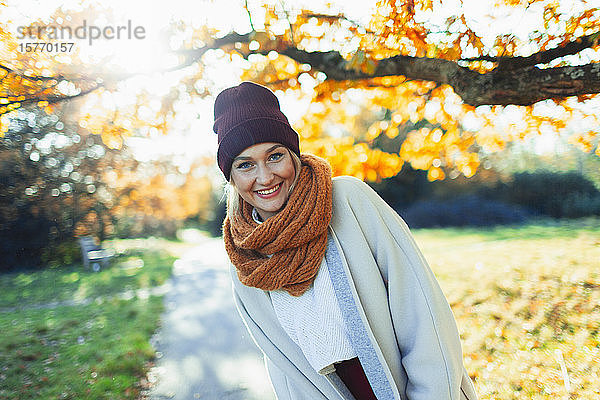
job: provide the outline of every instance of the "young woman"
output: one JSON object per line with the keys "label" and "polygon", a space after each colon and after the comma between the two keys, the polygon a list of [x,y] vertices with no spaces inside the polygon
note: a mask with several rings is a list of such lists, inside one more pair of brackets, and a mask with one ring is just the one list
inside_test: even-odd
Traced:
{"label": "young woman", "polygon": [[300,153],[298,136],[280,109],[276,96],[267,88],[249,81],[220,92],[216,100],[214,130],[218,135],[217,163],[229,184],[228,210],[223,226],[225,246],[231,262],[234,295],[238,309],[249,331],[264,354],[270,378],[278,399],[380,399],[442,400],[477,399],[472,383],[463,366],[458,330],[450,308],[434,276],[416,245],[404,221],[367,185],[360,180],[348,176],[332,178],[330,166],[322,158]]}

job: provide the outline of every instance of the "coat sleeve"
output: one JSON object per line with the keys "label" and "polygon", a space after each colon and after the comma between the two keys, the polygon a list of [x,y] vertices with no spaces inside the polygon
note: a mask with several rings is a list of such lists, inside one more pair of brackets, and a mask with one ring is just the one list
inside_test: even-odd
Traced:
{"label": "coat sleeve", "polygon": [[396,212],[365,183],[355,178],[342,177],[336,185],[338,200],[345,204],[356,225],[355,235],[361,235],[361,240],[366,241],[375,260],[387,289],[388,302],[395,335],[401,356],[401,362],[407,376],[406,395],[411,400],[449,399],[456,400],[463,398],[464,371],[461,346],[457,327],[450,307],[435,277],[417,246],[406,224]]}

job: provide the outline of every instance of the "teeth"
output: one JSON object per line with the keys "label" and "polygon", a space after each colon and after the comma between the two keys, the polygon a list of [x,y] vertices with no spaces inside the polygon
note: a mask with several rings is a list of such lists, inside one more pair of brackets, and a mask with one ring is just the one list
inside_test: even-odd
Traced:
{"label": "teeth", "polygon": [[275,192],[279,188],[280,184],[278,184],[273,188],[268,190],[258,191],[256,192],[262,195],[267,195]]}

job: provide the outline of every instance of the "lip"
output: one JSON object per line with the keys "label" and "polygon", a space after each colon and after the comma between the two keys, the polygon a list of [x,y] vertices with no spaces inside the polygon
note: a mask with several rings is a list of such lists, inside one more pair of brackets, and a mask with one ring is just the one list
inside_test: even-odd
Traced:
{"label": "lip", "polygon": [[267,195],[261,194],[257,191],[254,191],[255,194],[261,198],[266,199],[268,199],[276,196],[280,193],[282,185],[282,183],[280,183],[270,188],[265,189],[261,189],[261,191],[264,190],[272,189],[273,187],[278,186],[277,190]]}

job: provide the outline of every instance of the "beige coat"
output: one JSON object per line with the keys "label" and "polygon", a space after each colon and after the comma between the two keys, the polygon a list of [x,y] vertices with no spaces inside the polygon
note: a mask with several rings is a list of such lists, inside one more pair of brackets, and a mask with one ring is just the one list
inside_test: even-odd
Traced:
{"label": "beige coat", "polygon": [[[416,245],[404,221],[365,183],[353,177],[335,177],[333,181],[333,214],[330,226],[330,236],[335,244],[358,312],[385,376],[391,387],[389,399],[432,400],[476,399],[473,385],[464,368],[458,330],[451,310],[434,276]],[[326,376],[320,375],[311,368],[300,349],[289,337],[278,322],[270,300],[269,292],[242,285],[232,267],[234,295],[238,309],[249,331],[264,354],[270,377],[278,399],[347,399]]]}

